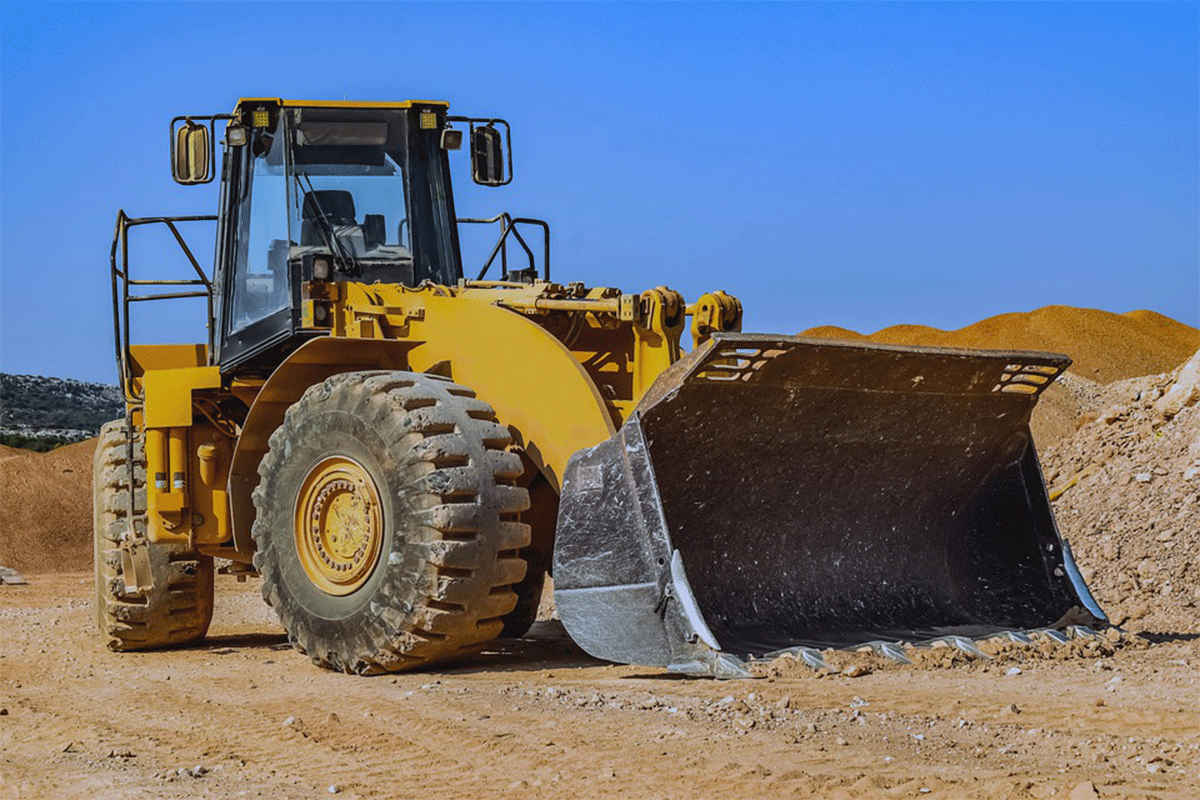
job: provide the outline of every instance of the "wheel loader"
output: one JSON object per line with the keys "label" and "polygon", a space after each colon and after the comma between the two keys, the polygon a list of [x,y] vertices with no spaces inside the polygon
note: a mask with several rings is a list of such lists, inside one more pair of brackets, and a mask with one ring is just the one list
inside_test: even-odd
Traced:
{"label": "wheel loader", "polygon": [[[514,177],[510,126],[502,119],[453,116],[444,102],[325,102],[248,97],[227,114],[176,117],[170,125],[170,170],[180,185],[220,184],[216,215],[132,218],[120,211],[111,252],[114,340],[127,415],[105,427],[94,459],[97,619],[109,648],[126,651],[182,645],[204,638],[211,618],[215,562],[240,579],[255,575],[294,647],[324,668],[365,675],[468,658],[494,638],[522,636],[535,620],[545,578],[551,573],[559,616],[571,637],[594,657],[723,678],[746,674],[746,660],[792,649],[918,641],[1104,622],[1055,526],[1028,425],[1037,397],[1070,362],[1061,355],[889,346],[741,332],[742,306],[721,290],[688,301],[663,285],[632,293],[552,277],[548,223],[504,213],[488,219],[456,218],[450,163],[465,142],[472,181],[502,187]],[[143,344],[132,339],[130,313],[137,303],[202,297],[207,309],[207,339],[193,344]],[[176,279],[149,278],[131,267],[130,237],[149,226],[166,228],[193,271]],[[473,278],[461,261],[459,228],[492,225],[498,241]],[[187,240],[198,223],[216,224],[212,270],[202,266]]]}

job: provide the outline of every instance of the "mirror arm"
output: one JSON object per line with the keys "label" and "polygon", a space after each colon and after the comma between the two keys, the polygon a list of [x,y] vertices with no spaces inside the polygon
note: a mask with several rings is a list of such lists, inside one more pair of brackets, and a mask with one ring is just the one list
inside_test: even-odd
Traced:
{"label": "mirror arm", "polygon": [[447,116],[445,121],[450,122],[466,123],[468,127],[467,138],[469,142],[473,142],[476,126],[503,126],[504,130],[507,172],[505,180],[501,182],[490,184],[480,184],[488,186],[502,186],[511,183],[514,176],[513,169],[513,161],[511,139],[511,128],[508,122],[501,118],[479,118],[463,116]]}

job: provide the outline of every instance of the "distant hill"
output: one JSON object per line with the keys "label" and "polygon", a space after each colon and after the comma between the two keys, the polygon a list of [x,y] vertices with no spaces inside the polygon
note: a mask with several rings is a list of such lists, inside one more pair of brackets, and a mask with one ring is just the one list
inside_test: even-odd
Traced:
{"label": "distant hill", "polygon": [[822,326],[804,331],[803,335],[819,337],[894,344],[1046,351],[1068,354],[1074,361],[1071,371],[1078,375],[1102,383],[1169,371],[1179,366],[1200,348],[1200,330],[1155,312],[1141,310],[1120,314],[1093,309],[1058,306],[1047,306],[1034,311],[997,315],[957,330],[948,331],[920,325],[897,325],[866,335],[834,326]]}
{"label": "distant hill", "polygon": [[78,441],[95,436],[102,424],[124,414],[124,401],[120,390],[116,386],[40,376],[0,374],[0,434],[3,444],[30,449],[47,450],[59,445]]}

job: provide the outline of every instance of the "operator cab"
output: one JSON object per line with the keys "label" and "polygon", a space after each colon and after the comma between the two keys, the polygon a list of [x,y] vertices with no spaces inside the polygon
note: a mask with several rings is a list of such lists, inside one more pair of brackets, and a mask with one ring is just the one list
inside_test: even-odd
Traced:
{"label": "operator cab", "polygon": [[446,106],[436,104],[350,105],[243,100],[232,117],[243,130],[225,141],[215,286],[220,287],[215,317],[219,330],[216,357],[224,372],[235,367],[273,367],[289,351],[320,331],[300,326],[301,290],[316,255],[328,273],[316,277],[332,281],[382,282],[416,287],[425,281],[452,286],[462,277],[447,155],[442,145]]}

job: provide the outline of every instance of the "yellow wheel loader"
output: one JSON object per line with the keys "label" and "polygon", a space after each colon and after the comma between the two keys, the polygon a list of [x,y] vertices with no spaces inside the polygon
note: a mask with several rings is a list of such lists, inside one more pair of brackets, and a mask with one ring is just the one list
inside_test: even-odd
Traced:
{"label": "yellow wheel loader", "polygon": [[[453,117],[441,102],[355,103],[250,98],[229,114],[175,118],[170,131],[172,177],[181,184],[220,183],[219,211],[213,216],[118,218],[111,256],[116,354],[128,413],[105,429],[95,461],[97,614],[108,645],[118,651],[178,645],[204,637],[212,614],[214,559],[240,578],[257,575],[292,644],[322,667],[362,674],[409,669],[463,657],[499,636],[521,636],[535,619],[545,575],[552,574],[560,619],[580,647],[600,658],[720,677],[746,674],[744,660],[792,648],[912,641],[1104,622],[1054,524],[1027,423],[1039,394],[1070,362],[1061,355],[871,345],[741,332],[741,304],[718,290],[690,302],[663,286],[636,293],[555,280],[550,273],[549,225],[532,218],[457,219],[449,156],[466,142],[473,181],[499,187],[512,180],[511,133],[504,119]],[[208,340],[187,346],[131,342],[130,310],[136,303],[186,297],[207,301]],[[168,229],[194,271],[171,281],[141,277],[130,269],[130,237],[148,225]],[[498,241],[474,279],[465,277],[457,231],[468,224],[496,225]],[[200,222],[216,223],[215,265],[202,268],[184,234]]]}

